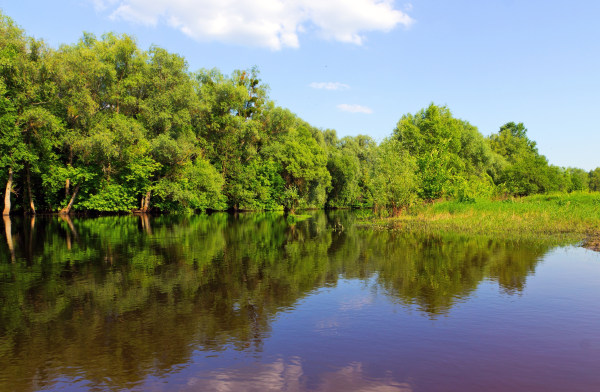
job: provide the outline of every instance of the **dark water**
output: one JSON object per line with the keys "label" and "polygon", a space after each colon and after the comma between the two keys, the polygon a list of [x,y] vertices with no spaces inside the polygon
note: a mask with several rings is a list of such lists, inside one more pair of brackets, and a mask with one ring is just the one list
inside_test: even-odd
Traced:
{"label": "dark water", "polygon": [[600,391],[600,255],[577,247],[554,248],[541,244],[507,243],[493,240],[414,235],[355,228],[353,213],[319,213],[309,220],[291,226],[278,214],[255,214],[178,217],[104,217],[95,219],[11,218],[9,232],[3,226],[0,249],[0,391],[62,390],[210,391]]}

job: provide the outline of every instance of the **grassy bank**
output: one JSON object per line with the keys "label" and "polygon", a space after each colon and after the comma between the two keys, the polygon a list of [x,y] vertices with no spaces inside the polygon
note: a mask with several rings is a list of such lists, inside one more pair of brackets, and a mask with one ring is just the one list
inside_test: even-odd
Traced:
{"label": "grassy bank", "polygon": [[365,225],[411,231],[453,233],[462,233],[466,235],[481,235],[510,240],[549,241],[558,244],[570,244],[581,243],[590,248],[600,251],[600,193],[574,193],[566,194],[538,195],[520,198],[501,200],[482,200],[472,203],[464,203],[453,201],[446,201],[414,207],[400,216],[392,218],[365,218],[360,222]]}

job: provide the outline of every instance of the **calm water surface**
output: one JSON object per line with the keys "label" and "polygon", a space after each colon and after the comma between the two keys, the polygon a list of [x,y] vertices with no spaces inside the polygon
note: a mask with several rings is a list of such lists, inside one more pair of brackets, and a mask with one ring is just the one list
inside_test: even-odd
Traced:
{"label": "calm water surface", "polygon": [[489,239],[418,235],[356,228],[352,212],[318,213],[308,220],[291,225],[279,214],[257,214],[190,216],[71,218],[48,217],[4,219],[0,250],[0,391],[120,391],[435,391],[600,391],[600,254],[575,247],[554,248],[541,244],[508,243]]}

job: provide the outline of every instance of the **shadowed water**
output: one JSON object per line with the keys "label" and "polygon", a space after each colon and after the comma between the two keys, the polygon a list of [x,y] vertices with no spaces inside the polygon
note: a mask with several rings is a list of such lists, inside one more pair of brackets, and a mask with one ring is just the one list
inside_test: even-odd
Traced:
{"label": "shadowed water", "polygon": [[178,217],[170,216],[138,216],[86,218],[37,217],[5,219],[0,251],[0,391],[66,390],[71,391],[133,390],[155,391],[600,391],[600,255],[580,248],[553,248],[539,243],[508,243],[489,239],[408,234],[397,232],[355,228],[353,212],[315,213],[311,219],[290,225],[282,215],[274,213]]}

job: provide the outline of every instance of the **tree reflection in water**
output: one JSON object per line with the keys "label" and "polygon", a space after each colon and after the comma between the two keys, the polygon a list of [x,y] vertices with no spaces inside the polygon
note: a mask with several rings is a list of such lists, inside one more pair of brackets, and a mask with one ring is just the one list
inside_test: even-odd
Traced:
{"label": "tree reflection in water", "polygon": [[[483,279],[495,280],[506,293],[518,293],[548,247],[543,245],[508,244],[494,240],[441,237],[353,228],[354,215],[349,212],[315,212],[312,218],[290,226],[280,213],[260,213],[231,215],[102,217],[93,219],[61,217],[4,218],[5,239],[0,248],[0,390],[35,390],[53,385],[57,379],[86,379],[90,385],[112,389],[136,387],[150,375],[161,377],[189,360],[195,349],[217,353],[227,349],[260,353],[274,317],[320,287],[335,285],[338,279],[374,279],[393,301],[413,306],[433,318],[451,311],[452,305],[470,295]],[[387,379],[384,383],[361,381],[361,363],[352,363],[336,372],[324,373],[318,390],[410,391],[410,386]],[[255,374],[255,390],[265,390],[265,385],[294,384],[302,373],[300,364],[275,362],[247,371]],[[216,387],[216,382],[233,388],[246,370],[240,369],[199,380],[190,379],[191,385]]]}

